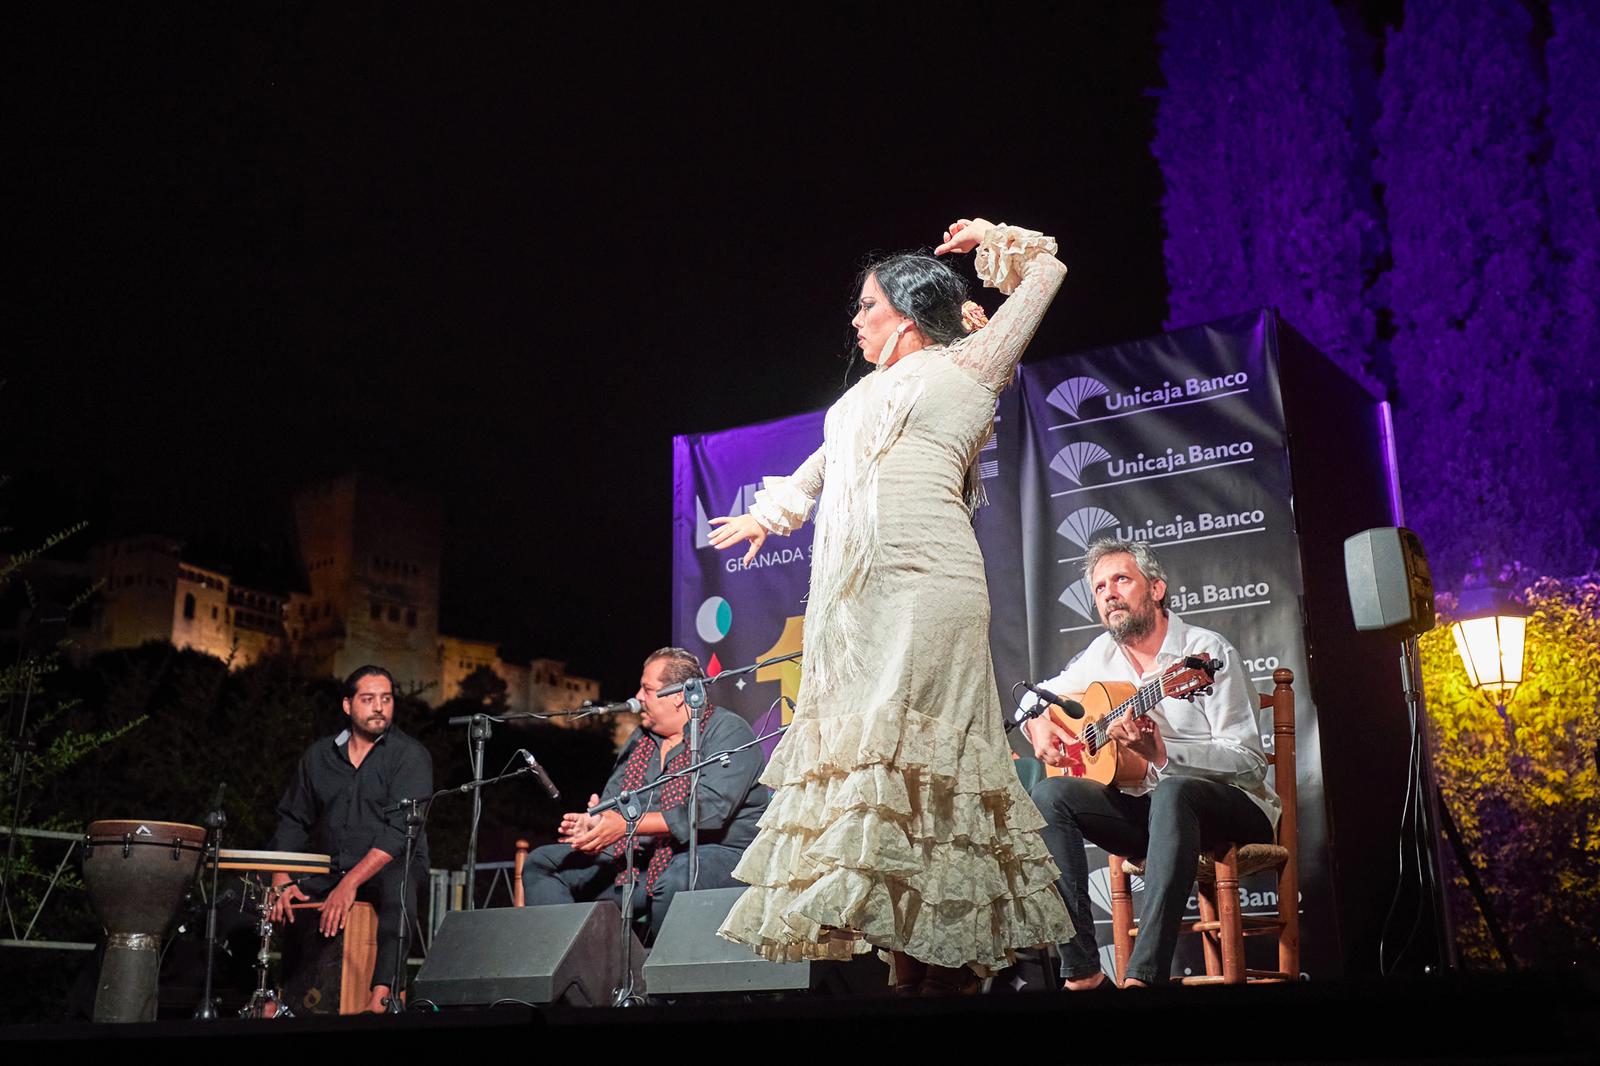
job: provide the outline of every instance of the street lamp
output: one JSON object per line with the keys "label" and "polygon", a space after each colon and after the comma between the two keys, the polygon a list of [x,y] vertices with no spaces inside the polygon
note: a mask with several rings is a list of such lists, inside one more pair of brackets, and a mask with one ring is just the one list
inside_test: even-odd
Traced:
{"label": "street lamp", "polygon": [[1493,703],[1502,717],[1524,675],[1526,610],[1512,599],[1507,588],[1486,583],[1477,586],[1470,576],[1460,596],[1456,619],[1451,626],[1452,634],[1472,687]]}

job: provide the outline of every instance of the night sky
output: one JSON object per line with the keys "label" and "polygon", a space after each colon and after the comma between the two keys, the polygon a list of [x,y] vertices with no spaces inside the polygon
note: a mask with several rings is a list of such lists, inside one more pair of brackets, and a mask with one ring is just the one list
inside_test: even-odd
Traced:
{"label": "night sky", "polygon": [[1095,5],[1049,15],[956,7],[819,11],[678,6],[645,14],[616,4],[395,14],[388,5],[287,3],[242,14],[227,5],[99,7],[12,20],[5,388],[0,395],[0,467],[17,475],[0,503],[18,538],[86,516],[100,535],[165,529],[268,579],[287,536],[289,492],[312,478],[356,468],[436,493],[445,507],[443,630],[503,642],[511,656],[549,655],[602,682],[608,700],[631,693],[642,654],[669,639],[671,438],[822,408],[841,393],[849,366],[851,280],[867,253],[931,246],[948,220],[973,213],[1055,234],[1072,272],[1029,355],[1036,359],[1161,331],[1165,312],[1158,171],[1147,150],[1158,83],[1155,6]]}

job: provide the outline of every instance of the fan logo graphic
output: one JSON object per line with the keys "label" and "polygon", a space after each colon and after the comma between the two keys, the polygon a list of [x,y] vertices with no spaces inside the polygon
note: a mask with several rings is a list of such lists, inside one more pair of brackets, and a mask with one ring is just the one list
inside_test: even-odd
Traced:
{"label": "fan logo graphic", "polygon": [[[752,483],[741,486],[734,495],[727,508],[721,514],[735,516],[745,514],[754,502],[756,494],[760,487],[760,483]],[[710,536],[712,531],[707,510],[703,500],[697,495],[695,500],[696,518],[695,549],[699,550],[710,547]]]}
{"label": "fan logo graphic", "polygon": [[[1116,515],[1100,507],[1087,507],[1072,512],[1058,526],[1056,532],[1081,548],[1086,550],[1102,531],[1117,526],[1119,521]],[[1129,537],[1123,539],[1140,539]]]}
{"label": "fan logo graphic", "polygon": [[1097,617],[1093,594],[1087,578],[1080,578],[1064,590],[1057,599],[1086,620],[1094,621]]}
{"label": "fan logo graphic", "polygon": [[708,644],[714,644],[726,637],[731,628],[732,615],[731,606],[722,596],[711,596],[702,603],[697,612],[695,623],[697,632],[702,641]]}
{"label": "fan logo graphic", "polygon": [[[1240,371],[1208,377],[1187,377],[1177,381],[1165,380],[1159,385],[1136,386],[1124,391],[1114,390],[1098,379],[1082,376],[1065,379],[1047,394],[1046,403],[1065,413],[1073,422],[1092,421],[1175,404],[1199,402],[1248,392],[1249,372]],[[1105,413],[1090,417],[1084,406],[1095,399],[1102,399]]]}
{"label": "fan logo graphic", "polygon": [[1091,442],[1079,441],[1068,445],[1057,453],[1049,464],[1051,469],[1076,484],[1083,485],[1083,472],[1091,464],[1111,460],[1110,453],[1100,445]]}
{"label": "fan logo graphic", "polygon": [[1054,388],[1047,396],[1047,403],[1063,411],[1072,419],[1078,419],[1081,405],[1090,399],[1107,395],[1109,390],[1105,384],[1093,378],[1079,376],[1067,379]]}
{"label": "fan logo graphic", "polygon": [[[1090,899],[1094,906],[1107,915],[1112,914],[1112,898],[1110,882],[1110,869],[1103,865],[1089,872],[1088,879],[1088,890]],[[1144,879],[1137,875],[1130,875],[1129,880],[1131,893],[1139,893],[1144,891]]]}

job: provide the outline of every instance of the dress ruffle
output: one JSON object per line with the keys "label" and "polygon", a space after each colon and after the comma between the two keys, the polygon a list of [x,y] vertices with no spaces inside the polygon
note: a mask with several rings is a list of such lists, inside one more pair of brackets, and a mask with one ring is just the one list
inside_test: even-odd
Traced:
{"label": "dress ruffle", "polygon": [[840,959],[875,948],[902,951],[933,965],[997,970],[1013,961],[1014,949],[1069,939],[1072,928],[1055,886],[1058,872],[1036,831],[1043,823],[1010,766],[1010,752],[997,752],[986,740],[910,710],[880,708],[874,713],[795,721],[761,779],[778,790],[734,876],[750,884],[719,931],[775,961]]}
{"label": "dress ruffle", "polygon": [[809,517],[816,501],[794,485],[792,477],[766,476],[763,489],[758,490],[748,510],[771,534],[788,535],[801,526]]}
{"label": "dress ruffle", "polygon": [[974,266],[976,274],[987,286],[992,287],[1007,295],[1013,293],[1022,280],[1027,262],[1039,254],[1054,256],[1058,249],[1056,240],[1039,232],[1003,224],[992,226],[975,252]]}

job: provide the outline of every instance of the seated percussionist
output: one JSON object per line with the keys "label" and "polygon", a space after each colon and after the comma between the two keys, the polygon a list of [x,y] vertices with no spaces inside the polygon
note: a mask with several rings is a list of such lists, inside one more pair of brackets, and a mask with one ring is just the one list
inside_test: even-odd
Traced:
{"label": "seated percussionist", "polygon": [[[609,899],[621,903],[626,823],[617,810],[594,816],[581,812],[564,815],[559,832],[561,842],[531,851],[522,873],[527,906]],[[652,653],[645,661],[637,697],[642,706],[641,724],[624,745],[602,794],[590,797],[590,809],[625,789],[638,790],[690,764],[687,739],[689,711],[682,693],[666,697],[656,695],[661,688],[704,676],[698,657],[681,648],[666,647]],[[757,746],[701,770],[699,789],[699,889],[733,887],[732,870],[755,835],[757,822],[770,800],[770,790],[756,782],[766,758]],[[685,777],[642,795],[634,858],[637,877],[634,912],[648,914],[650,940],[657,934],[675,893],[688,888],[689,778]],[[708,704],[703,713],[699,745],[703,758],[751,742],[756,734],[737,713]]]}
{"label": "seated percussionist", "polygon": [[[406,835],[404,814],[390,810],[400,799],[428,797],[432,790],[432,761],[425,746],[394,727],[394,681],[387,669],[369,665],[357,669],[345,680],[343,706],[349,726],[335,736],[320,738],[306,751],[278,806],[280,821],[270,847],[280,851],[328,853],[332,861],[330,873],[292,880],[287,873],[274,873],[272,883],[282,889],[273,909],[273,921],[295,921],[292,902],[322,899],[323,909],[300,918],[318,922],[323,936],[337,936],[355,900],[370,902],[377,913],[377,949],[368,1010],[383,1012],[401,945],[396,938],[401,924],[401,887]],[[419,890],[428,880],[427,838],[419,835],[413,854],[406,911],[414,917]]]}

